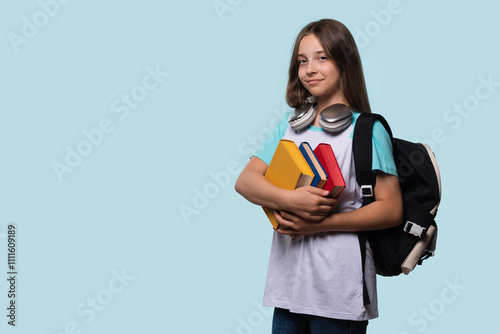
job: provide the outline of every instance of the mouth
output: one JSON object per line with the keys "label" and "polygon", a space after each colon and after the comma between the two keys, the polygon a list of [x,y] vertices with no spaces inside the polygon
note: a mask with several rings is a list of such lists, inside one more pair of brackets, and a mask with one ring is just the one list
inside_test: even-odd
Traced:
{"label": "mouth", "polygon": [[318,83],[323,80],[321,79],[310,79],[312,80],[308,80],[307,82],[309,85],[313,85]]}

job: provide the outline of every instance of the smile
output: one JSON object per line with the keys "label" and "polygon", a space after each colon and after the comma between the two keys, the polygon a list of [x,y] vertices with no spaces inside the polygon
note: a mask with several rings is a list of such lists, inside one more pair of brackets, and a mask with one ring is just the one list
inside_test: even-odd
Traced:
{"label": "smile", "polygon": [[314,79],[312,80],[307,81],[309,85],[310,84],[311,85],[319,83],[319,82],[323,80],[318,79]]}

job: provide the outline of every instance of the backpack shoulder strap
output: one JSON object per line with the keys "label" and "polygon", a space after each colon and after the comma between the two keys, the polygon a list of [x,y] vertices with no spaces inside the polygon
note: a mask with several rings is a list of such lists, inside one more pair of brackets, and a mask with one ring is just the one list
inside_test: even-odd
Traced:
{"label": "backpack shoulder strap", "polygon": [[363,197],[363,206],[368,204],[374,201],[374,188],[376,179],[375,174],[372,169],[372,157],[373,153],[372,146],[372,133],[373,125],[376,120],[380,121],[390,136],[392,142],[392,132],[386,120],[380,114],[362,113],[356,121],[353,136],[353,152],[355,164],[356,178],[359,185],[360,185]]}
{"label": "backpack shoulder strap", "polygon": [[[355,125],[353,136],[353,152],[355,165],[356,177],[358,184],[360,185],[363,197],[363,206],[368,204],[374,201],[374,190],[376,178],[375,174],[372,169],[372,157],[373,153],[372,146],[372,136],[373,124],[377,119],[381,122],[393,141],[392,132],[386,120],[380,114],[362,113],[358,118]],[[360,248],[362,263],[363,295],[364,305],[370,304],[370,300],[367,288],[365,277],[366,247],[366,234],[358,231],[358,237]]]}

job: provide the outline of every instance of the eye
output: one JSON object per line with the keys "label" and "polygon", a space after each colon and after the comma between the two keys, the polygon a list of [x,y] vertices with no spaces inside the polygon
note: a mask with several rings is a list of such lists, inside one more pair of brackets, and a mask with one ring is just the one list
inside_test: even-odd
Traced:
{"label": "eye", "polygon": [[299,59],[298,62],[299,65],[305,64],[306,62],[306,60],[304,59]]}
{"label": "eye", "polygon": [[328,59],[326,56],[321,56],[320,55],[319,60],[324,61]]}

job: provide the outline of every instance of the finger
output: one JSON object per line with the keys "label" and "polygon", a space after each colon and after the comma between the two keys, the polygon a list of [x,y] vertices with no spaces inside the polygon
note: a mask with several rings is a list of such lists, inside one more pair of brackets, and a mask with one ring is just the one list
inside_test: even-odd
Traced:
{"label": "finger", "polygon": [[303,220],[312,221],[322,221],[328,216],[329,210],[327,210],[322,213],[323,212],[317,212],[313,213],[306,211],[300,211],[292,213],[290,212],[283,211],[281,212],[282,218],[288,222],[288,225],[292,225],[294,227]]}
{"label": "finger", "polygon": [[276,232],[277,232],[284,235],[290,235],[295,234],[298,232],[293,230],[282,226],[283,225],[278,225],[278,229],[277,227]]}
{"label": "finger", "polygon": [[295,231],[293,227],[292,226],[293,224],[294,223],[283,217],[283,214],[286,212],[281,212],[277,210],[275,210],[275,217],[278,223],[278,228],[275,230],[283,234],[289,234]]}
{"label": "finger", "polygon": [[274,213],[274,215],[278,223],[278,228],[276,229],[284,230],[288,229],[287,224],[288,226],[288,221],[284,218],[282,212],[278,211],[280,210],[275,210]]}
{"label": "finger", "polygon": [[281,211],[280,214],[281,218],[288,221],[293,222],[298,218],[298,216],[290,212],[286,211]]}
{"label": "finger", "polygon": [[308,221],[319,222],[325,219],[326,215],[305,213],[305,217],[302,217],[294,213],[286,211],[281,211],[280,214],[282,218],[286,223],[287,228],[289,229],[296,230],[300,226],[299,225],[304,223],[304,221]]}
{"label": "finger", "polygon": [[338,201],[339,200],[328,197],[323,197],[318,201],[319,205],[324,205],[332,207],[336,206],[338,203]]}
{"label": "finger", "polygon": [[328,192],[330,191],[319,188],[310,186],[308,186],[304,189],[313,194],[315,194],[321,196],[326,196],[330,193]]}
{"label": "finger", "polygon": [[316,209],[318,210],[313,211],[313,213],[321,215],[325,215],[325,216],[329,214],[330,212],[335,206],[325,205],[321,205]]}
{"label": "finger", "polygon": [[331,212],[334,207],[333,206],[329,206],[323,205],[312,211],[303,211],[303,215],[299,212],[297,212],[298,216],[303,218],[306,219],[314,219],[312,218],[319,219],[323,219],[330,215]]}

